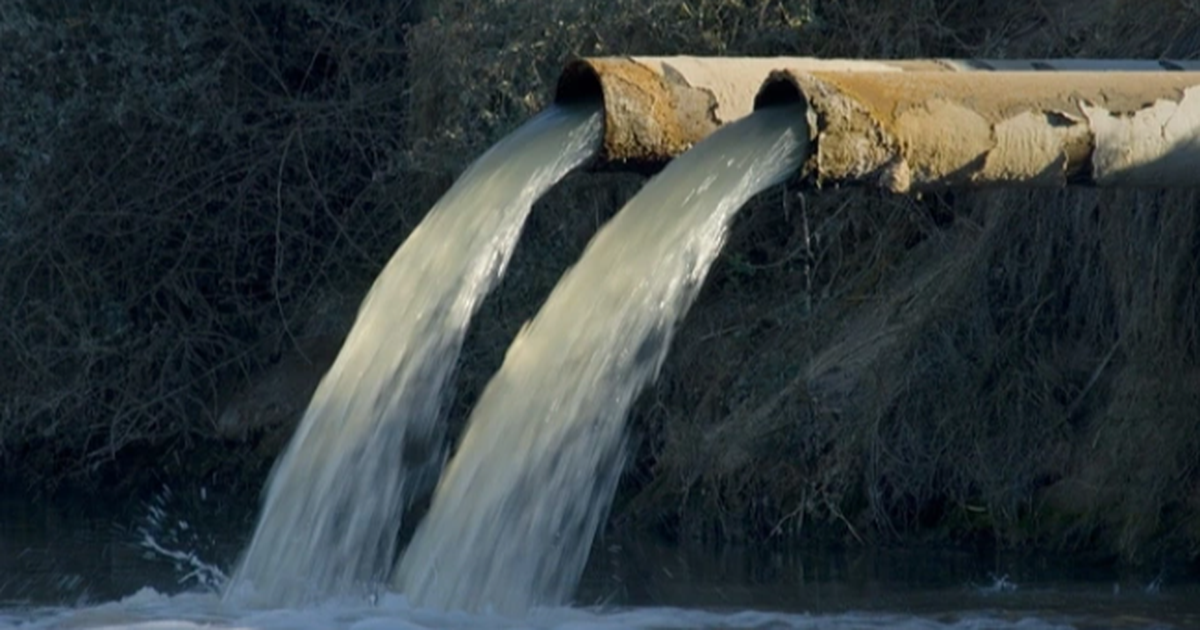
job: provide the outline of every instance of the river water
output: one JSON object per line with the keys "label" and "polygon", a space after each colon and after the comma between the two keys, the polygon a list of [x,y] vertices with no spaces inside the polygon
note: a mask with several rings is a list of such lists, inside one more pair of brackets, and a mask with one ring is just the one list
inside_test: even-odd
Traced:
{"label": "river water", "polygon": [[95,504],[79,497],[39,503],[16,495],[0,497],[0,628],[243,628],[247,629],[522,628],[571,629],[596,628],[1200,628],[1200,584],[1180,569],[1119,574],[1109,570],[1085,570],[1039,558],[1011,558],[1001,554],[934,551],[840,553],[790,550],[682,548],[649,540],[598,539],[572,607],[541,610],[521,619],[413,609],[402,596],[389,594],[374,600],[343,600],[305,608],[251,608],[222,602],[215,582],[231,569],[252,528],[253,505],[232,505],[201,490],[131,501],[127,505]]}

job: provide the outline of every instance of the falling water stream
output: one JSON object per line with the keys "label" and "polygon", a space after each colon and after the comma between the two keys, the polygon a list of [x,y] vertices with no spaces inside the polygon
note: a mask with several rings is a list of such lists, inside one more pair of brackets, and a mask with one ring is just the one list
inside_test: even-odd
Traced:
{"label": "falling water stream", "polygon": [[430,211],[386,265],[367,296],[336,361],[320,383],[290,444],[273,470],[255,534],[225,594],[276,605],[294,605],[344,595],[368,593],[388,578],[402,514],[418,494],[434,486],[444,460],[442,413],[448,385],[470,317],[503,272],[533,202],[566,174],[596,153],[602,129],[600,109],[594,106],[551,107],[494,146],[472,165]]}
{"label": "falling water stream", "polygon": [[610,502],[623,463],[623,421],[637,394],[659,371],[677,323],[692,302],[724,240],[728,220],[752,196],[797,171],[807,154],[808,138],[804,114],[797,108],[772,108],[726,126],[677,159],[651,181],[595,236],[579,262],[563,276],[534,320],[528,323],[508,350],[504,362],[479,399],[458,450],[437,486],[431,507],[396,569],[395,586],[419,606],[521,614],[533,606],[564,604],[576,588],[594,536]]}

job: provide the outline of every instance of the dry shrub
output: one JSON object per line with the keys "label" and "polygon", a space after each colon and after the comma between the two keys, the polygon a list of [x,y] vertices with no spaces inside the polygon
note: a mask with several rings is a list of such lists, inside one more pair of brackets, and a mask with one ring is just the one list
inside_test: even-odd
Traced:
{"label": "dry shrub", "polygon": [[914,201],[867,197],[861,192],[824,192],[807,196],[805,216],[776,200],[762,199],[743,216],[723,259],[680,335],[654,399],[640,409],[640,424],[650,435],[639,470],[629,481],[622,519],[682,536],[708,539],[843,540],[986,539],[1008,544],[1045,544],[1136,560],[1168,550],[1196,549],[1200,394],[1200,288],[1200,229],[1196,195],[1082,191],[1033,193],[996,191]]}
{"label": "dry shrub", "polygon": [[[1138,561],[1181,550],[1194,559],[1200,550],[1199,393],[1200,230],[1194,193],[1068,191],[947,193],[920,200],[890,198],[857,191],[821,191],[796,199],[762,199],[744,212],[703,296],[678,338],[662,380],[638,411],[637,424],[646,436],[636,470],[627,478],[617,524],[652,527],[675,536],[729,540],[982,540],[1004,544],[1039,544]],[[1186,3],[1165,3],[1160,12],[1113,1],[1099,12],[1067,3],[985,3],[964,14],[955,3],[821,3],[815,21],[824,29],[841,20],[840,38],[813,38],[812,49],[829,56],[1200,56],[1200,13]]]}
{"label": "dry shrub", "polygon": [[0,258],[0,468],[45,480],[96,471],[145,443],[158,459],[188,454],[191,441],[213,436],[219,403],[227,391],[304,336],[321,332],[321,314],[340,301],[353,301],[418,216],[396,211],[395,171],[403,162],[402,126],[404,4],[353,13],[334,3],[236,0],[182,5],[159,3],[9,3],[3,11],[5,69],[0,77],[0,164],[4,165]]}

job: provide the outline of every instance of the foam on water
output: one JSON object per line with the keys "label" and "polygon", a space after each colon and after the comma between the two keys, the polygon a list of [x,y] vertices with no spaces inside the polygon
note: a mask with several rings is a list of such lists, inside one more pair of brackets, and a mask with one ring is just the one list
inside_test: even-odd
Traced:
{"label": "foam on water", "polygon": [[432,488],[445,457],[441,419],[446,390],[469,320],[484,296],[502,274],[533,202],[559,179],[596,153],[602,132],[601,111],[593,106],[551,107],[489,150],[460,177],[398,250],[374,283],[336,360],[319,385],[297,431],[273,472],[256,532],[227,590],[227,597],[250,596],[259,601],[292,605],[339,595],[362,594],[386,579],[395,557],[395,541],[403,513],[418,494]]}
{"label": "foam on water", "polygon": [[534,320],[528,323],[509,349],[503,365],[482,394],[456,454],[439,482],[431,507],[396,569],[395,586],[417,604],[443,609],[490,610],[518,614],[536,605],[561,605],[571,597],[586,561],[590,544],[610,502],[623,461],[623,421],[634,398],[661,367],[676,324],[692,302],[724,239],[728,220],[753,195],[795,173],[807,155],[807,130],[799,108],[766,109],[720,130],[676,160],[650,182],[595,237],[578,263],[563,276]]}
{"label": "foam on water", "polygon": [[752,611],[725,612],[666,607],[626,609],[541,608],[523,619],[486,614],[435,611],[413,608],[402,596],[386,595],[373,605],[363,602],[330,602],[302,609],[254,609],[235,606],[211,594],[186,594],[167,596],[148,588],[122,600],[89,607],[69,609],[41,609],[17,614],[0,612],[0,628],[21,628],[25,630],[75,629],[80,630],[122,629],[165,630],[233,629],[244,630],[497,630],[536,629],[540,630],[733,629],[766,629],[889,628],[900,630],[943,630],[1006,629],[1047,630],[1071,627],[1057,622],[1030,617],[977,613],[932,617],[903,614],[854,612],[816,615]]}

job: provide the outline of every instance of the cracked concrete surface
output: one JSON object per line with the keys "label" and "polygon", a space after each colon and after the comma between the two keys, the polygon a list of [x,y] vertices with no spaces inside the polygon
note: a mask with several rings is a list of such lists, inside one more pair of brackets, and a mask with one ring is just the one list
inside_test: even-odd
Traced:
{"label": "cracked concrete surface", "polygon": [[958,186],[1023,185],[1194,186],[1200,157],[1200,72],[1165,70],[1162,62],[1131,60],[922,60],[888,61],[800,58],[707,58],[682,56],[587,58],[572,61],[560,77],[556,101],[595,97],[605,102],[606,126],[602,162],[620,167],[659,165],[690,148],[720,126],[749,114],[765,94],[791,101],[804,102],[815,150],[800,176],[810,184],[868,183],[900,193]]}

